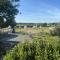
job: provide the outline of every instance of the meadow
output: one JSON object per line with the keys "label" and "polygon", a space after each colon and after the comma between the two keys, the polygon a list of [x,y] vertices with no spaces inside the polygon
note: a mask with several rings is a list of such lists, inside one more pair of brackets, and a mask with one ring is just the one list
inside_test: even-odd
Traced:
{"label": "meadow", "polygon": [[2,60],[60,60],[60,37],[56,35],[54,36],[50,34],[50,30],[53,30],[53,27],[44,27],[40,28],[25,28],[27,29],[23,28],[25,29],[19,28],[15,29],[16,32],[19,32],[24,34],[31,35],[29,36],[33,39],[31,40],[26,40],[23,42],[19,44],[18,44],[12,49],[8,52],[7,53],[4,57],[4,59]]}
{"label": "meadow", "polygon": [[[41,28],[18,28],[14,30],[17,32],[21,32],[31,34],[36,34],[41,32],[45,32],[49,33],[49,27],[43,27]],[[52,27],[51,26],[51,28],[52,28]]]}

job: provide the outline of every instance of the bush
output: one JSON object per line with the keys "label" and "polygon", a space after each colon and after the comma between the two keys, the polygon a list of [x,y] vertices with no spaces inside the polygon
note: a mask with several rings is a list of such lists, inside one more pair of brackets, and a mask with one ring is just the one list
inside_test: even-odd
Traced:
{"label": "bush", "polygon": [[56,36],[54,35],[60,36],[60,23],[58,23],[53,30],[50,30],[50,34],[54,36]]}
{"label": "bush", "polygon": [[[51,38],[49,38],[50,36],[49,37],[41,37],[40,39],[37,38],[37,39],[34,39],[33,42],[28,42],[27,40],[26,42],[18,44],[15,48],[12,49],[11,51],[7,53],[3,60],[58,60],[58,55],[60,54],[58,53],[59,49],[57,49],[57,48],[59,45],[57,46],[58,43],[55,40],[51,40]],[[48,39],[49,39],[49,41],[51,40],[53,42],[53,44],[51,42],[48,42]],[[48,39],[47,38],[48,38]],[[53,38],[52,38],[53,39]],[[54,45],[55,44],[55,45]]]}

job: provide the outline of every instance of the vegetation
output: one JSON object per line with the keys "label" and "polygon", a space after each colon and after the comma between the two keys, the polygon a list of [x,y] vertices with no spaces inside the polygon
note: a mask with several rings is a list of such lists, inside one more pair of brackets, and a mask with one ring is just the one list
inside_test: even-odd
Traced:
{"label": "vegetation", "polygon": [[[0,17],[2,17],[0,18],[0,22],[2,22],[0,26],[2,28],[2,26],[1,25],[3,25],[5,27],[9,25],[10,25],[13,27],[16,25],[16,22],[15,22],[15,15],[17,15],[18,12],[18,9],[16,8],[17,6],[16,4],[13,4],[14,2],[15,1],[15,3],[16,3],[16,1],[18,1],[18,0],[14,0],[14,1],[13,0],[5,0],[5,1],[4,0],[0,0]],[[6,21],[3,20],[5,19]],[[3,18],[2,20],[1,18]],[[3,24],[4,24],[4,25]]]}
{"label": "vegetation", "polygon": [[[30,41],[25,41],[17,45],[12,49],[8,52],[6,54],[3,59],[4,60],[60,60],[60,38],[59,37],[60,35],[56,33],[58,32],[59,34],[60,29],[59,31],[60,27],[59,28],[60,25],[59,24],[57,25],[53,28],[52,27],[48,27],[34,28],[30,28],[22,29],[20,28],[16,29],[16,32],[21,32],[22,34],[22,32],[27,34],[31,36],[29,37],[32,37],[32,40]],[[49,28],[52,28],[52,33],[51,33]],[[54,33],[54,36],[51,34]],[[54,31],[58,31],[56,32]],[[3,54],[5,54],[4,52]]]}
{"label": "vegetation", "polygon": [[0,27],[3,27],[4,23],[4,21],[2,17],[0,15]]}
{"label": "vegetation", "polygon": [[60,36],[60,23],[58,23],[53,30],[50,31],[51,35],[54,35],[57,36],[55,35]]}
{"label": "vegetation", "polygon": [[58,23],[55,30],[56,30],[56,35],[60,36],[60,23]]}
{"label": "vegetation", "polygon": [[[2,58],[2,54],[6,55],[3,57],[3,60],[60,60],[60,23],[56,24],[58,23],[18,23],[17,26],[22,25],[24,26],[25,25],[29,26],[27,27],[31,26],[35,26],[35,28],[28,28],[24,29],[20,28],[15,29],[14,26],[16,25],[15,18],[15,14],[16,16],[18,12],[19,12],[17,8],[18,4],[16,2],[20,1],[18,0],[0,0],[0,28],[4,28],[10,25],[13,29],[12,33],[13,32],[14,34],[15,30],[17,32],[21,32],[22,33],[23,31],[23,34],[28,34],[31,38],[32,36],[32,40],[31,41],[27,41],[27,40],[23,42],[21,42],[21,43],[17,45],[12,49],[6,53],[7,52],[3,49],[1,41],[0,44],[0,54]],[[6,36],[2,34],[0,34],[0,39],[4,37],[2,36]],[[7,32],[6,29],[5,32]]]}
{"label": "vegetation", "polygon": [[[54,36],[46,35],[45,33],[44,35],[42,34],[41,36],[40,34],[36,35],[35,36],[32,41],[26,41],[24,43],[21,43],[16,46],[15,46],[15,48],[12,49],[12,50],[10,50],[10,52],[7,52],[6,56],[4,58],[3,60],[59,60],[60,59],[60,43],[58,43],[60,40],[58,39],[58,36],[55,36],[53,37]],[[37,37],[36,37],[37,36]]]}
{"label": "vegetation", "polygon": [[45,27],[50,26],[48,27],[55,26],[58,24],[56,23],[17,23],[17,26],[23,25],[24,27],[24,25],[29,26],[36,26],[36,24],[39,29],[40,26]]}

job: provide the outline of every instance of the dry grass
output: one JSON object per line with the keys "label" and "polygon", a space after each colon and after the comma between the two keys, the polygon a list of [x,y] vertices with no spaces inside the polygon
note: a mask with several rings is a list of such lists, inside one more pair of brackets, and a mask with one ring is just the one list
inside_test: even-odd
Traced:
{"label": "dry grass", "polygon": [[20,28],[15,29],[16,32],[20,32],[27,33],[34,34],[42,32],[46,32],[49,33],[49,27],[43,27],[41,28],[22,28],[18,29]]}
{"label": "dry grass", "polygon": [[[43,28],[15,28],[15,31],[18,32],[28,33],[32,34],[36,34],[41,32],[45,32],[49,33],[50,31],[50,29],[48,29],[52,27],[41,27]],[[8,28],[3,28],[2,31],[4,32],[8,32]]]}

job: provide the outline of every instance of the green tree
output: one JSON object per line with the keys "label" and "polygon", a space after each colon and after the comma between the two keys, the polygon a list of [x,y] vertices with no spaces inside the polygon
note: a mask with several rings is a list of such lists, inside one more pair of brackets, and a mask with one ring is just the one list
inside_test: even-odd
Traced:
{"label": "green tree", "polygon": [[56,35],[60,36],[60,24],[59,22],[55,28]]}
{"label": "green tree", "polygon": [[4,23],[4,21],[3,17],[0,16],[0,28],[2,28]]}
{"label": "green tree", "polygon": [[[19,12],[17,8],[16,9],[17,5],[15,4],[14,5],[14,1],[16,4],[16,2],[20,0],[7,0],[3,1],[5,0],[0,0],[0,4],[1,2],[0,7],[0,16],[2,16],[4,20],[5,19],[6,19],[5,26],[11,25],[13,28],[16,24],[15,19],[15,14],[16,16],[18,12]],[[1,19],[1,21],[2,21],[2,20]]]}
{"label": "green tree", "polygon": [[47,27],[47,23],[43,23],[42,25],[43,27]]}

